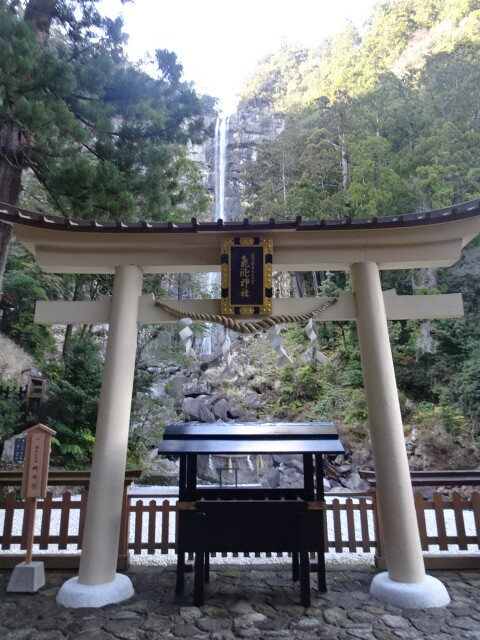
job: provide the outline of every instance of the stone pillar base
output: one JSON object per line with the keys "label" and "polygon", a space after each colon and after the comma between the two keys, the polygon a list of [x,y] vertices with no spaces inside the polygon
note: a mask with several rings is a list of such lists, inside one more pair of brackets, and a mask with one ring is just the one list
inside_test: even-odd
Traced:
{"label": "stone pillar base", "polygon": [[403,608],[420,609],[446,606],[450,603],[450,598],[446,589],[442,582],[432,576],[426,575],[424,581],[417,583],[406,583],[400,582],[390,579],[388,573],[384,572],[376,575],[372,581],[370,589],[370,594],[377,599],[385,603]]}
{"label": "stone pillar base", "polygon": [[98,608],[110,604],[121,602],[133,596],[134,592],[133,586],[129,578],[123,574],[116,574],[115,580],[107,583],[95,585],[88,585],[79,583],[77,577],[71,578],[63,584],[57,596],[57,603],[70,608],[80,608],[84,607],[93,608]]}
{"label": "stone pillar base", "polygon": [[7,592],[26,593],[35,593],[42,587],[45,585],[44,562],[35,561],[28,564],[23,562],[15,566],[7,587]]}

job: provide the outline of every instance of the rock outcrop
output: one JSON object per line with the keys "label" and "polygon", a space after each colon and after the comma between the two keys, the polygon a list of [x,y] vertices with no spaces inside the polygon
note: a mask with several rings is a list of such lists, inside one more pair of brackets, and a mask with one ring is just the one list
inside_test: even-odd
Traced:
{"label": "rock outcrop", "polygon": [[[244,195],[246,187],[246,170],[250,162],[255,161],[258,147],[262,142],[275,140],[283,130],[285,122],[283,115],[275,113],[270,107],[248,105],[227,117],[227,129],[225,139],[226,148],[224,157],[225,163],[224,219],[228,221],[243,219],[247,203]],[[214,137],[202,146],[196,146],[191,150],[190,157],[197,163],[203,175],[205,184],[212,203],[209,217],[214,220],[217,216],[215,205],[218,187],[218,175],[216,178],[216,166],[219,156],[218,149],[219,141],[218,137]]]}
{"label": "rock outcrop", "polygon": [[[169,365],[162,366],[163,383],[155,385],[155,400],[165,407],[170,406],[170,413],[162,418],[168,423],[222,423],[275,421],[275,417],[269,413],[268,404],[278,391],[279,380],[273,381],[268,374],[269,367],[273,366],[268,357],[269,346],[262,340],[252,336],[244,337],[233,345],[233,353],[236,366],[236,373],[226,373],[224,361],[217,355],[202,357],[185,367]],[[267,488],[295,488],[303,485],[303,457],[295,454],[266,454],[261,456],[253,455],[237,456],[198,456],[198,477],[205,483],[217,483],[221,480],[223,485],[242,484],[260,484]],[[350,491],[368,490],[367,484],[358,476],[358,469],[370,468],[371,462],[368,452],[351,451],[348,447],[345,455],[326,456],[324,487],[326,491],[330,489]],[[158,458],[158,463],[153,457],[150,461],[152,482],[158,482],[161,477],[165,483],[175,475],[170,468],[166,473],[164,459]],[[252,358],[262,363],[262,367],[254,367],[250,362]],[[272,353],[272,362],[276,357]]]}

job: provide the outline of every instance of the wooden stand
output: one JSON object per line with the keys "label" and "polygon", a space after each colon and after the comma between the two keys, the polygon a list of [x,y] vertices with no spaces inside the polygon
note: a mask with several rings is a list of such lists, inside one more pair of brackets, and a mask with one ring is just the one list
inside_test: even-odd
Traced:
{"label": "wooden stand", "polygon": [[38,424],[23,432],[27,436],[25,461],[22,480],[21,497],[25,499],[24,517],[26,518],[26,560],[15,567],[7,587],[7,592],[33,593],[39,590],[45,583],[44,562],[32,562],[34,537],[35,519],[38,497],[46,498],[51,438],[56,432],[43,424]]}

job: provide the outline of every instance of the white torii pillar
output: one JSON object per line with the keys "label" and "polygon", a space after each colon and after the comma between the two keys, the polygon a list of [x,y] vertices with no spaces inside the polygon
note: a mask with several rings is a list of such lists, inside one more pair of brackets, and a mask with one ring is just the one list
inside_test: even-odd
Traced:
{"label": "white torii pillar", "polygon": [[[324,224],[296,221],[283,225],[256,223],[218,225],[214,223],[184,225],[182,229],[173,224],[143,225],[124,223],[116,224],[65,220],[1,204],[0,220],[13,225],[18,240],[35,255],[38,265],[48,273],[116,273],[113,301],[37,304],[36,320],[41,323],[110,323],[109,338],[103,378],[84,547],[78,581],[72,587],[62,586],[58,599],[71,606],[98,606],[126,598],[131,592],[130,580],[116,577],[116,556],[120,517],[133,378],[137,322],[172,322],[167,313],[155,307],[154,299],[139,299],[143,269],[146,273],[211,272],[218,268],[218,248],[226,233],[267,233],[275,245],[275,268],[280,271],[345,270],[351,267],[355,289],[356,309],[351,295],[340,296],[337,304],[325,311],[320,320],[357,320],[380,499],[380,511],[389,573],[374,579],[371,591],[383,599],[407,606],[440,606],[449,600],[442,584],[425,576],[411,494],[393,366],[387,329],[385,306],[390,319],[453,317],[462,316],[461,296],[414,296],[407,299],[381,293],[378,266],[383,270],[452,266],[460,257],[462,248],[480,232],[480,199],[445,209],[385,220],[328,221]],[[322,302],[318,299],[302,302],[295,300],[274,304],[275,314],[313,312]],[[196,302],[197,310],[218,313],[215,300]],[[111,598],[103,595],[112,586]],[[81,590],[83,603],[78,602]]]}
{"label": "white torii pillar", "polygon": [[377,574],[371,583],[371,594],[384,602],[407,608],[422,608],[448,605],[450,599],[445,587],[439,580],[425,574],[425,570],[417,522],[403,432],[403,428],[383,297],[378,266],[373,261],[351,264],[351,274],[356,307],[357,325],[369,420],[371,441],[375,468],[379,519],[388,572]]}
{"label": "white torii pillar", "polygon": [[[125,599],[132,595],[131,582],[124,576],[116,574],[116,555],[121,509],[120,492],[123,486],[134,367],[137,323],[177,322],[175,316],[159,308],[151,294],[139,298],[141,290],[142,271],[138,266],[126,265],[116,269],[113,298],[96,301],[58,302],[37,302],[35,320],[41,324],[110,324],[106,358],[104,368],[91,482],[91,495],[87,513],[84,545],[78,579],[68,580],[59,592],[58,601],[70,607],[86,606],[97,607]],[[393,291],[381,292],[375,263],[365,263],[374,265],[373,289],[362,274],[362,265],[354,265],[351,272],[360,274],[357,288],[360,294],[341,292],[337,303],[322,314],[322,320],[358,321],[359,333],[364,329],[368,339],[371,322],[364,314],[373,313],[374,321],[383,316],[386,327],[385,313],[389,319],[459,317],[464,313],[460,294],[421,296],[396,296]],[[274,304],[275,315],[310,313],[328,299],[275,299]],[[188,310],[193,306],[200,313],[217,313],[218,300],[188,300],[175,303]],[[401,566],[403,562],[403,554],[414,559],[414,566],[423,567],[423,558],[416,553],[412,557],[409,545],[402,545],[399,553],[394,555],[394,561]],[[377,381],[373,364],[364,376],[368,394],[371,389],[381,390],[381,380]],[[392,365],[388,333],[384,332],[383,352]],[[392,408],[398,402],[392,366],[392,378],[386,389],[393,392]],[[363,300],[364,295],[372,289],[377,297],[372,308],[370,298]],[[369,347],[364,348],[362,339],[362,355],[364,366],[368,359]],[[398,506],[399,492],[392,492],[393,498]],[[398,422],[397,437],[402,430],[398,411]],[[402,443],[396,449],[405,455]],[[409,479],[406,491],[412,493]],[[409,573],[405,579],[407,583],[413,577]],[[411,521],[412,529],[416,529],[416,521]],[[420,573],[417,577],[423,580],[424,572]],[[395,546],[385,541],[391,550]]]}
{"label": "white torii pillar", "polygon": [[133,265],[124,265],[116,268],[113,293],[110,307],[108,339],[102,379],[89,493],[79,574],[62,585],[57,597],[57,603],[70,607],[97,607],[124,600],[132,596],[134,592],[130,579],[125,575],[116,572],[129,428],[137,339],[138,301],[142,288],[142,269]]}

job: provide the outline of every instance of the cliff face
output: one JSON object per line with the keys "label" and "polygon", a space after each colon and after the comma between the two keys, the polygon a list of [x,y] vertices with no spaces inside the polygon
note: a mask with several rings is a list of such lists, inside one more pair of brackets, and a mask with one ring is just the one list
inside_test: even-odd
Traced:
{"label": "cliff face", "polygon": [[[202,146],[194,149],[191,156],[200,166],[204,176],[205,185],[211,198],[210,220],[219,218],[216,200],[223,193],[223,218],[227,221],[241,220],[244,216],[244,211],[247,203],[244,198],[246,183],[245,171],[248,164],[256,159],[257,148],[262,142],[274,140],[284,129],[284,117],[274,112],[270,107],[262,106],[248,106],[225,118],[227,125],[223,140],[217,125],[215,137]],[[220,184],[220,175],[225,175],[224,188]],[[220,166],[223,160],[224,164],[223,172]],[[220,147],[224,143],[224,152]]]}

